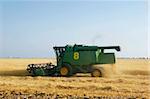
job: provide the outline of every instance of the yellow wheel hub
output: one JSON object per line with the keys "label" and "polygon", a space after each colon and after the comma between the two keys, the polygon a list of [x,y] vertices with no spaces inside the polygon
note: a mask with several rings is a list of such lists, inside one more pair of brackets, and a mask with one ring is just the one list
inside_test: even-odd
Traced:
{"label": "yellow wheel hub", "polygon": [[68,73],[68,69],[66,67],[62,67],[60,70],[60,72],[62,76],[66,76]]}
{"label": "yellow wheel hub", "polygon": [[94,70],[93,72],[93,76],[96,77],[100,77],[101,75],[100,71],[98,70]]}

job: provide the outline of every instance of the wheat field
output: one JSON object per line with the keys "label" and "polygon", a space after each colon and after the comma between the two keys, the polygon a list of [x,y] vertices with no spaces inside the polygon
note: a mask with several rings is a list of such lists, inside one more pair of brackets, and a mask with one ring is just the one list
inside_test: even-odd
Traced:
{"label": "wheat field", "polygon": [[29,64],[34,63],[44,63],[51,62],[56,65],[56,60],[54,59],[0,59],[0,98],[13,99],[46,99],[56,99],[60,98],[67,99],[65,98],[70,99],[96,98],[94,99],[103,98],[149,98],[150,96],[150,91],[149,87],[150,83],[150,60],[148,59],[117,59],[117,62],[115,66],[115,74],[110,73],[107,77],[101,77],[95,78],[90,76],[90,74],[78,74],[72,77],[40,77],[42,76],[35,77],[31,77],[26,70],[26,66]]}

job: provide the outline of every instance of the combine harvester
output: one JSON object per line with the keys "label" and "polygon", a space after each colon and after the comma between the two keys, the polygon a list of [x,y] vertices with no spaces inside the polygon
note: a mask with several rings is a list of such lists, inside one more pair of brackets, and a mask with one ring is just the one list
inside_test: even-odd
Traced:
{"label": "combine harvester", "polygon": [[68,76],[72,76],[76,74],[77,73],[91,73],[91,76],[95,77],[99,77],[103,76],[103,68],[101,67],[96,67],[95,65],[111,64],[115,64],[116,60],[115,59],[115,54],[113,53],[107,53],[103,51],[106,49],[115,49],[116,51],[120,51],[120,47],[118,46],[109,46],[105,47],[91,46],[75,45],[73,46],[67,45],[63,47],[53,47],[54,50],[56,54],[57,64],[56,66],[51,63],[37,64],[29,64],[26,70],[34,76],[63,76],[67,77]]}

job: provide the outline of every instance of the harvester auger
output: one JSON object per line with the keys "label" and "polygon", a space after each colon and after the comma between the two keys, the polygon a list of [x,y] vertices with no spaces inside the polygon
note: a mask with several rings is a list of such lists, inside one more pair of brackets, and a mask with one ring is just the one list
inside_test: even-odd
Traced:
{"label": "harvester auger", "polygon": [[96,68],[94,65],[100,64],[98,65],[105,64],[115,64],[116,60],[115,59],[115,54],[113,53],[107,53],[103,50],[110,49],[115,49],[116,51],[120,51],[120,47],[118,46],[110,46],[102,47],[94,46],[90,46],[76,45],[76,44],[73,46],[67,45],[63,47],[53,47],[54,50],[56,54],[57,64],[58,65],[54,65],[51,63],[33,64],[29,64],[26,70],[34,76],[71,76],[77,73],[91,73],[91,76],[95,77],[99,77],[102,76],[102,69],[100,68]]}

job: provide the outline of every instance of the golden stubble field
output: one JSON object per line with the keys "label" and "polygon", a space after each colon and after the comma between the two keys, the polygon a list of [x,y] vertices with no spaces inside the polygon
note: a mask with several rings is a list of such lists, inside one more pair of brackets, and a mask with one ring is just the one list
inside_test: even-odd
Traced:
{"label": "golden stubble field", "polygon": [[23,98],[27,99],[30,98],[30,99],[37,98],[41,99],[56,98],[73,98],[71,99],[78,98],[102,98],[100,97],[106,98],[110,97],[115,98],[139,98],[149,98],[150,96],[150,91],[149,87],[150,83],[150,60],[146,59],[117,59],[116,67],[116,74],[111,74],[110,72],[109,76],[105,77],[97,78],[90,77],[90,74],[78,74],[72,77],[36,77],[26,76],[29,75],[26,71],[26,67],[28,64],[35,63],[40,63],[51,62],[56,63],[55,59],[0,59],[0,99],[3,98],[11,99],[16,98]]}

